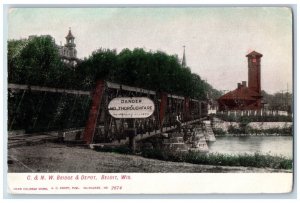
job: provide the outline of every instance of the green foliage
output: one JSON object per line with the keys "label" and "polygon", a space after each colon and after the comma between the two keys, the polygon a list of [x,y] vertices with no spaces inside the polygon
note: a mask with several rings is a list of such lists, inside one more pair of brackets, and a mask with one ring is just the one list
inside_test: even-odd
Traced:
{"label": "green foliage", "polygon": [[293,100],[293,94],[286,92],[287,91],[278,92],[274,94],[269,94],[265,91],[262,91],[262,95],[264,100],[268,105],[268,108],[271,110],[281,110],[285,111],[292,112]]}
{"label": "green foliage", "polygon": [[155,52],[147,52],[141,48],[137,48],[132,51],[128,49],[124,49],[118,55],[115,50],[106,50],[100,49],[95,52],[88,58],[83,61],[77,68],[81,74],[86,76],[82,80],[82,87],[90,88],[93,86],[96,79],[102,79],[123,84],[144,88],[156,91],[161,91],[199,99],[206,99],[207,93],[214,96],[218,96],[218,91],[214,90],[211,86],[204,81],[196,74],[191,73],[190,68],[182,68],[177,56],[171,56],[159,51]]}
{"label": "green foliage", "polygon": [[214,134],[219,135],[225,135],[226,134],[226,130],[225,132],[222,128],[213,128],[213,130]]}
{"label": "green foliage", "polygon": [[22,75],[24,74],[21,68],[19,68],[21,64],[20,54],[22,50],[27,43],[27,40],[10,40],[12,41],[8,41],[8,81],[21,81],[24,76]]}
{"label": "green foliage", "polygon": [[292,127],[275,128],[263,129],[256,129],[249,127],[246,123],[244,124],[240,124],[239,127],[236,127],[232,125],[229,126],[227,132],[220,128],[214,128],[213,130],[215,134],[220,135],[224,135],[228,134],[235,135],[243,134],[258,135],[263,135],[261,134],[268,135],[286,135],[290,136],[293,134],[293,130]]}
{"label": "green foliage", "polygon": [[263,155],[264,154],[255,153],[254,155],[250,154],[230,155],[226,154],[212,153],[208,153],[190,152],[186,153],[165,151],[157,150],[156,149],[152,150],[142,151],[142,156],[149,158],[153,158],[161,160],[169,161],[182,162],[186,162],[196,164],[212,165],[227,166],[235,166],[252,167],[265,168],[265,167],[277,169],[292,169],[293,163],[291,159],[281,156],[273,156],[269,154]]}
{"label": "green foliage", "polygon": [[[9,91],[8,100],[8,118],[9,116],[8,126],[9,130],[18,129],[24,129],[28,132],[31,132],[78,127],[84,126],[89,108],[89,98],[84,98],[74,95],[64,95],[55,93],[33,92],[30,89],[25,92],[13,91]],[[76,82],[84,77],[82,76],[63,63],[59,57],[58,50],[53,38],[49,36],[32,37],[27,40],[14,40],[8,41],[8,82],[12,83],[43,86],[75,89],[81,85]]]}
{"label": "green foliage", "polygon": [[[50,86],[54,84],[59,84],[61,75],[63,75],[61,71],[63,65],[60,59],[58,54],[58,50],[55,44],[53,39],[49,36],[43,36],[39,37],[35,37],[29,40],[25,41],[20,41],[19,43],[15,41],[8,41],[9,52],[13,50],[18,50],[18,54],[8,54],[8,61],[12,61],[16,59],[17,63],[14,64],[9,62],[8,66],[9,72],[9,82],[12,82],[20,84],[41,85]],[[20,44],[24,44],[24,46],[20,46]]]}
{"label": "green foliage", "polygon": [[220,96],[219,92],[214,89],[198,75],[191,72],[190,68],[183,68],[177,56],[168,55],[162,51],[152,52],[147,52],[143,49],[137,48],[132,51],[128,49],[123,50],[117,55],[116,50],[102,49],[96,50],[73,70],[62,62],[59,57],[58,50],[53,38],[49,36],[32,37],[27,40],[14,40],[8,41],[8,62],[9,82],[13,83],[66,88],[89,90],[94,87],[96,80],[101,79],[128,85],[140,87],[156,91],[161,91],[180,95],[198,99],[206,99],[207,95],[214,98]]}
{"label": "green foliage", "polygon": [[[177,56],[171,56],[159,51],[155,52],[147,52],[143,49],[137,48],[132,51],[128,49],[124,49],[118,55],[116,50],[102,49],[98,49],[80,63],[74,69],[63,63],[59,55],[57,46],[54,40],[51,36],[40,36],[22,40],[12,40],[8,41],[8,82],[12,83],[71,89],[86,90],[90,90],[94,88],[96,80],[100,79],[143,88],[160,92],[160,91],[179,95],[197,99],[206,99],[207,95],[216,95],[219,93],[196,74],[192,73],[190,69],[182,67]],[[82,127],[82,120],[88,112],[88,106],[83,107],[81,103],[83,99],[76,99],[76,96],[71,96],[65,97],[61,95],[47,93],[45,97],[43,92],[34,93],[29,90],[23,96],[23,92],[9,92],[8,104],[9,130],[16,129],[25,129],[28,131],[38,131],[48,129],[59,129],[73,127]],[[82,112],[83,116],[77,115],[77,112]],[[71,118],[67,117],[71,114]]]}
{"label": "green foliage", "polygon": [[83,61],[76,69],[75,74],[77,76],[77,80],[76,81],[81,85],[77,87],[81,89],[83,89],[82,88],[91,90],[95,85],[95,81],[101,79],[110,80],[114,79],[110,77],[112,77],[117,66],[116,67],[117,61],[117,55],[115,50],[108,50],[100,49],[98,50],[93,52],[91,56]]}
{"label": "green foliage", "polygon": [[34,37],[26,40],[14,40],[8,41],[8,82],[11,83],[44,86],[62,88],[69,88],[73,89],[81,85],[76,82],[83,77],[82,76],[63,63],[59,55],[58,50],[53,38],[50,36],[42,36],[38,37]]}
{"label": "green foliage", "polygon": [[240,128],[241,127],[235,127],[232,125],[231,124],[228,128],[228,133],[231,134],[245,134],[245,130]]}
{"label": "green foliage", "polygon": [[291,135],[293,134],[292,127],[287,127],[283,128],[277,128],[263,129],[259,129],[247,128],[246,133],[249,134],[263,134],[270,135],[274,134],[285,135]]}
{"label": "green foliage", "polygon": [[45,93],[26,91],[23,96],[23,92],[18,92],[10,93],[10,96],[8,98],[8,114],[9,112],[8,128],[9,130],[18,129],[24,129],[27,133],[34,132],[39,132],[55,130],[60,130],[81,127],[85,125],[88,116],[91,99],[87,96],[67,95],[60,94],[56,93]]}

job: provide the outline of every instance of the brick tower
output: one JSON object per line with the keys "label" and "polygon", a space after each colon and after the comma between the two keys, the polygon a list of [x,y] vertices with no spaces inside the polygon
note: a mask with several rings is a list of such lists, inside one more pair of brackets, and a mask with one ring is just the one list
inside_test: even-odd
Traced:
{"label": "brick tower", "polygon": [[253,51],[247,55],[245,56],[248,57],[248,88],[260,94],[261,94],[261,58],[263,55],[257,52]]}
{"label": "brick tower", "polygon": [[263,55],[254,51],[245,56],[248,58],[248,88],[245,80],[241,83],[238,83],[237,89],[229,92],[221,96],[218,100],[219,106],[219,110],[259,110],[263,107],[262,105],[261,82],[261,58]]}

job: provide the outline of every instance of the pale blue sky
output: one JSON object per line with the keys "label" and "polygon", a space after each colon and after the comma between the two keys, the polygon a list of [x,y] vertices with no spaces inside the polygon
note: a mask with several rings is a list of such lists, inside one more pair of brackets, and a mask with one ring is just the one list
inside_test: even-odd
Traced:
{"label": "pale blue sky", "polygon": [[118,53],[124,48],[132,49],[138,46],[147,50],[160,50],[170,54],[176,54],[182,59],[183,45],[186,45],[186,56],[187,64],[192,70],[219,90],[231,90],[235,88],[237,83],[247,79],[247,61],[245,56],[251,49],[263,54],[262,63],[262,89],[272,93],[287,89],[287,83],[290,91],[292,86],[292,15],[290,10],[286,8],[201,8],[197,8],[17,8],[9,9],[8,35],[9,39],[16,39],[25,38],[31,35],[49,34],[55,38],[57,44],[64,43],[69,27],[71,27],[77,46],[78,56],[82,58],[87,56],[100,47],[112,49],[117,49]]}

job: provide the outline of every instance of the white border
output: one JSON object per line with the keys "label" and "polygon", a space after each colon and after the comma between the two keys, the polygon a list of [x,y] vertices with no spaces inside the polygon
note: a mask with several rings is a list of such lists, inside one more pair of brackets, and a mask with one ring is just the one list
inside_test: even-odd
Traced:
{"label": "white border", "polygon": [[[35,0],[29,0],[25,1],[19,0],[3,0],[1,9],[1,19],[3,23],[3,16],[5,15],[3,12],[3,4],[19,4],[23,5],[26,4],[43,4],[47,6],[54,6],[50,4],[58,4],[62,6],[67,6],[66,4],[72,5],[77,4],[98,4],[100,1],[92,0],[85,0],[87,1],[79,0],[74,0],[70,3],[69,1],[63,0],[54,0],[50,2],[48,1],[43,2]],[[200,1],[207,5],[219,4],[223,4],[232,5],[235,3],[239,3],[239,5],[248,5],[253,6],[254,3],[258,6],[263,3],[266,4],[270,3],[275,4],[295,4],[297,8],[298,1],[294,0],[289,0],[285,1],[275,0],[269,2],[262,0],[254,0],[250,2],[249,1],[241,0],[239,2],[233,1],[211,0],[213,1]],[[146,0],[142,2],[138,1],[127,0],[126,2],[119,0],[118,1],[114,0],[110,1],[109,0],[105,0],[100,2],[102,4],[112,5],[115,4],[146,4],[144,5],[151,4],[197,4],[200,2],[196,0],[179,1],[175,0],[171,1],[165,0],[159,1],[155,0],[155,1]],[[4,120],[6,117],[5,113],[6,103],[4,100],[1,100],[1,109],[3,113],[1,115],[1,130],[6,128]],[[0,87],[1,95],[5,95],[6,79],[4,79]],[[295,40],[294,44],[295,44],[295,66],[296,68],[297,63],[298,53],[297,54],[298,41]],[[2,53],[5,53],[6,49],[4,48],[5,44],[3,40],[1,40]],[[254,196],[256,197],[251,196],[248,198],[263,198],[268,197],[268,195],[264,197],[259,195]],[[274,195],[273,198],[292,198],[284,195],[280,197]],[[267,200],[273,202],[286,202],[286,200]],[[237,197],[238,198],[245,198],[245,196],[232,195],[231,198]],[[295,80],[295,86],[294,90],[295,94],[298,86],[297,81]],[[7,69],[1,69],[0,74],[4,77],[5,70]],[[3,39],[4,35],[3,28],[2,26],[0,35]],[[295,68],[294,77],[295,79],[299,76]],[[5,63],[4,55],[1,55],[1,62]],[[299,21],[296,21],[296,29],[299,27]],[[297,116],[298,110],[295,106],[295,116]],[[4,178],[6,173],[5,173],[1,170],[1,174]],[[3,141],[6,142],[5,139],[0,141],[3,147]],[[26,198],[34,198],[34,196],[26,196]],[[121,200],[125,202],[129,201],[132,202],[132,200]],[[72,200],[72,202],[77,201],[83,201],[81,200]],[[299,191],[297,186],[295,193]],[[7,162],[3,162],[4,167]],[[229,196],[223,196],[224,199]],[[234,200],[226,200],[231,202]],[[202,198],[199,196],[195,198]],[[296,30],[295,29],[294,33],[298,31]],[[31,203],[34,200],[30,200]],[[298,154],[297,152],[297,157],[299,157]],[[3,154],[1,156],[3,159]],[[175,200],[170,200],[173,202]],[[248,199],[244,201],[249,201]],[[295,199],[290,201],[297,200]],[[18,197],[22,198],[21,196]],[[221,198],[220,197],[215,198]],[[237,201],[240,202],[240,200]]]}

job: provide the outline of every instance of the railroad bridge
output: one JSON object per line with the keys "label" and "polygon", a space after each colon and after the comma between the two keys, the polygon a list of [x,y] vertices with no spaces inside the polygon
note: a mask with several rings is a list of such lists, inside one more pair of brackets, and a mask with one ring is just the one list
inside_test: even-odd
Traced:
{"label": "railroad bridge", "polygon": [[[198,122],[204,119],[207,115],[206,101],[202,101],[191,98],[175,95],[163,92],[157,92],[150,90],[100,80],[96,82],[95,90],[89,91],[73,90],[36,86],[32,86],[16,84],[8,84],[8,88],[9,92],[19,92],[20,96],[15,114],[9,118],[9,131],[14,124],[16,115],[27,91],[34,92],[39,92],[43,94],[43,101],[38,101],[37,114],[36,119],[38,119],[38,114],[42,107],[44,100],[47,99],[47,95],[51,94],[70,95],[76,95],[76,97],[86,97],[91,101],[88,107],[89,111],[85,126],[79,126],[75,129],[69,129],[68,126],[63,126],[66,128],[59,130],[59,135],[66,134],[73,131],[77,132],[76,139],[82,141],[86,144],[124,144],[129,142],[128,133],[133,126],[136,132],[135,140],[140,140],[173,130],[177,128],[176,119],[180,118],[182,126]],[[155,108],[154,112],[151,116],[146,118],[130,119],[115,118],[109,114],[108,105],[111,100],[119,97],[146,97],[152,100]],[[50,124],[54,121],[49,121],[48,128]],[[55,106],[59,109],[59,104]],[[73,114],[72,110],[72,106],[70,113]],[[59,102],[63,99],[60,99],[56,102]]]}

